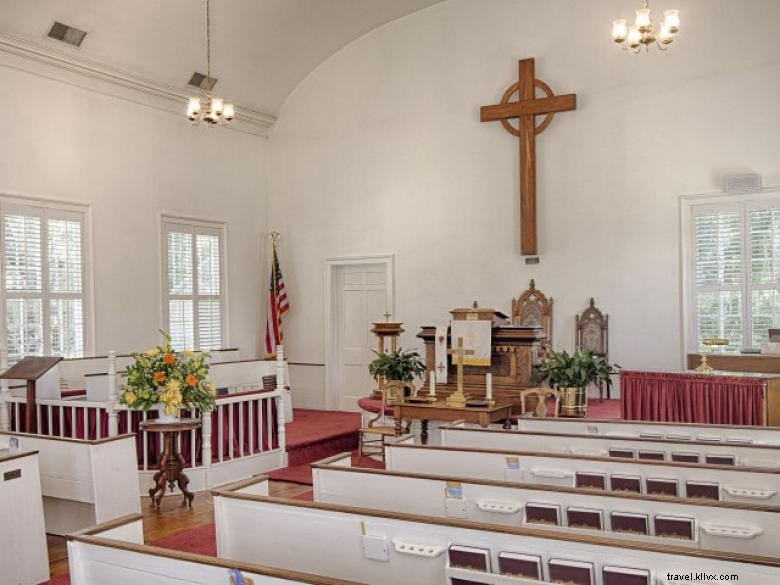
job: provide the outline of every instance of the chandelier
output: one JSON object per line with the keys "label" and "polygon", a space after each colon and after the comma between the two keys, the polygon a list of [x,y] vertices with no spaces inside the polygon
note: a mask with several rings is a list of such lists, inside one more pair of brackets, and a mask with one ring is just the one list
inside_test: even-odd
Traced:
{"label": "chandelier", "polygon": [[203,107],[199,97],[190,98],[187,113],[188,119],[196,126],[203,122],[207,123],[211,128],[218,124],[226,125],[232,121],[235,115],[234,106],[230,103],[225,103],[223,99],[211,96],[211,44],[210,21],[210,0],[206,0],[206,29],[207,51],[207,66],[206,89],[207,93]]}
{"label": "chandelier", "polygon": [[645,0],[644,7],[637,10],[634,24],[628,27],[626,19],[615,20],[612,24],[612,39],[625,50],[631,50],[637,54],[643,46],[648,50],[650,45],[655,43],[659,49],[664,50],[672,43],[680,25],[679,10],[673,9],[664,11],[664,17],[656,34],[648,1]]}

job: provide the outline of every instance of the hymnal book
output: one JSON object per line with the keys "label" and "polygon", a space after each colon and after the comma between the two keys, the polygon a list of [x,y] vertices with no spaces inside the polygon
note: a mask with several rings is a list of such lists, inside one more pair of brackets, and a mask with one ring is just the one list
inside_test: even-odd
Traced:
{"label": "hymnal book", "polygon": [[575,507],[568,507],[566,511],[567,515],[567,522],[569,527],[601,530],[603,525],[603,513],[601,510]]}
{"label": "hymnal book", "polygon": [[696,453],[674,452],[672,454],[672,461],[676,462],[695,463],[699,463],[699,455]]}
{"label": "hymnal book", "polygon": [[548,564],[550,581],[554,582],[569,583],[577,585],[593,585],[594,581],[593,568],[593,564],[588,562],[573,561],[557,559],[551,559]]}
{"label": "hymnal book", "polygon": [[617,458],[625,458],[634,459],[635,454],[633,449],[609,448],[609,456]]}
{"label": "hymnal book", "polygon": [[654,518],[655,536],[692,540],[694,539],[694,520],[690,518],[676,517],[659,515]]}
{"label": "hymnal book", "polygon": [[606,489],[606,478],[605,474],[597,473],[577,472],[575,476],[575,486],[581,488],[599,489],[602,490]]}
{"label": "hymnal book", "polygon": [[529,503],[525,505],[526,518],[526,522],[533,523],[555,525],[560,525],[560,507],[556,505],[552,505],[535,503]]}
{"label": "hymnal book", "polygon": [[618,474],[610,476],[611,491],[624,491],[628,492],[641,493],[641,479],[639,476],[621,475]]}
{"label": "hymnal book", "polygon": [[735,456],[731,455],[706,455],[706,463],[713,465],[725,465],[732,466],[736,465],[736,460]]}
{"label": "hymnal book", "polygon": [[448,550],[449,564],[453,567],[485,572],[490,572],[490,551],[487,549],[456,545],[451,545]]}
{"label": "hymnal book", "polygon": [[640,450],[638,454],[638,459],[649,460],[657,460],[662,461],[666,458],[664,452],[660,451],[644,451]]}
{"label": "hymnal book", "polygon": [[686,497],[691,498],[699,498],[715,500],[720,500],[720,495],[719,484],[715,482],[706,482],[686,481]]}
{"label": "hymnal book", "polygon": [[498,556],[499,572],[503,575],[516,576],[520,576],[536,580],[541,580],[542,576],[541,569],[541,558],[538,556],[507,552],[500,552]]}
{"label": "hymnal book", "polygon": [[445,491],[445,497],[455,499],[463,499],[463,487],[461,482],[451,481],[447,481]]}
{"label": "hymnal book", "polygon": [[474,581],[466,579],[456,578],[450,578],[450,585],[488,585],[484,582]]}
{"label": "hymnal book", "polygon": [[612,531],[617,532],[623,532],[647,535],[649,533],[648,526],[648,516],[643,514],[624,512],[612,512],[610,516]]}
{"label": "hymnal book", "polygon": [[651,585],[651,577],[650,572],[645,569],[638,569],[608,566],[602,567],[602,585]]}
{"label": "hymnal book", "polygon": [[652,495],[678,496],[678,481],[673,479],[651,478],[646,478],[646,486],[647,494]]}

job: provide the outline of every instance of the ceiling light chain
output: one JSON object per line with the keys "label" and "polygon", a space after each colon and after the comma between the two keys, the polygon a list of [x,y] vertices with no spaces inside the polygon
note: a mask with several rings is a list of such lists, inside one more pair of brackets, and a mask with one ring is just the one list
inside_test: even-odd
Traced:
{"label": "ceiling light chain", "polygon": [[649,45],[655,43],[660,50],[665,50],[673,41],[680,25],[679,11],[676,9],[664,10],[664,17],[657,35],[654,29],[651,10],[649,6],[649,0],[645,0],[644,7],[637,10],[634,24],[628,27],[626,19],[619,19],[612,22],[612,35],[614,42],[620,45],[622,49],[638,53],[643,46],[649,51]]}
{"label": "ceiling light chain", "polygon": [[210,0],[206,0],[206,20],[207,76],[206,83],[207,93],[205,107],[202,108],[200,98],[196,97],[190,99],[187,114],[188,119],[195,125],[199,125],[202,121],[213,127],[218,124],[227,124],[231,122],[235,115],[233,103],[224,103],[223,99],[211,96],[211,34],[210,23],[211,19],[210,4]]}

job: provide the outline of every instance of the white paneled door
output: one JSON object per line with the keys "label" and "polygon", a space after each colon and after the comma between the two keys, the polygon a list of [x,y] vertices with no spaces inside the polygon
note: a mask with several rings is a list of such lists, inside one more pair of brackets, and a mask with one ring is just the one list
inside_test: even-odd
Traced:
{"label": "white paneled door", "polygon": [[383,315],[392,307],[391,289],[388,282],[387,265],[383,263],[335,266],[332,282],[333,319],[335,371],[332,378],[338,398],[337,409],[345,411],[357,411],[357,399],[372,393],[374,383],[368,372],[368,364],[375,358],[376,338],[371,332],[372,323],[384,319]]}

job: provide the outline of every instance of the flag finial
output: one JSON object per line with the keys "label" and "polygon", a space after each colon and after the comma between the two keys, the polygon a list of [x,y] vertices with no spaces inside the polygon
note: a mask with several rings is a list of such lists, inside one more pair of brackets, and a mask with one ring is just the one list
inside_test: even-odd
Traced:
{"label": "flag finial", "polygon": [[280,232],[275,231],[271,231],[273,232],[270,232],[269,236],[273,242],[277,242],[281,239],[281,235]]}

